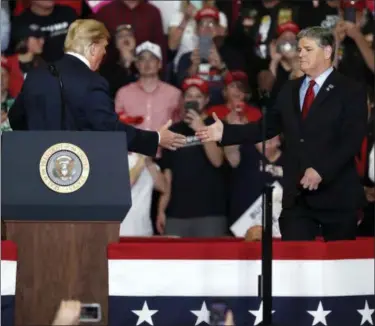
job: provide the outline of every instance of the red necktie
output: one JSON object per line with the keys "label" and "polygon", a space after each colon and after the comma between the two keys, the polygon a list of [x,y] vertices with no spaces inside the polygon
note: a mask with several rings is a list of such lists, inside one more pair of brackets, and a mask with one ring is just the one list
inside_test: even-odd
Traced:
{"label": "red necktie", "polygon": [[312,79],[309,83],[309,86],[306,93],[303,104],[302,113],[302,117],[303,119],[306,117],[309,110],[314,100],[315,96],[314,90],[313,89],[316,84],[317,83],[313,80]]}

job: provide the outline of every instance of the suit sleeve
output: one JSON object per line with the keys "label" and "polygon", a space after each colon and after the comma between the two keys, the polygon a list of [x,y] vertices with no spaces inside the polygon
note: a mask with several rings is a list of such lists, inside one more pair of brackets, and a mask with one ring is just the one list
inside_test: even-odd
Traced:
{"label": "suit sleeve", "polygon": [[109,95],[109,88],[107,82],[101,78],[92,82],[87,93],[84,104],[86,111],[87,118],[89,121],[93,130],[102,131],[125,131],[127,135],[128,151],[134,152],[153,157],[156,156],[159,140],[158,132],[145,131],[123,123],[119,121],[117,114],[115,112],[113,102]]}
{"label": "suit sleeve", "polygon": [[[273,107],[267,109],[266,115],[256,122],[251,122],[247,124],[243,125],[230,124],[224,123],[224,129],[222,139],[220,144],[223,146],[227,146],[248,143],[257,143],[262,141],[264,136],[266,140],[271,139],[280,134],[282,130],[281,111],[282,106],[285,102],[285,98],[290,92],[288,91],[289,87],[287,84],[280,92]],[[265,131],[264,135],[262,131],[265,125]]]}
{"label": "suit sleeve", "polygon": [[366,88],[364,87],[358,86],[348,95],[343,104],[343,120],[341,126],[340,141],[330,156],[317,162],[313,162],[313,168],[317,171],[322,178],[322,182],[326,184],[332,181],[337,177],[339,177],[342,168],[353,161],[355,156],[360,150],[362,142],[366,134],[367,118],[368,114]]}
{"label": "suit sleeve", "polygon": [[28,130],[25,102],[25,89],[26,89],[30,79],[29,75],[28,75],[25,81],[20,93],[19,94],[16,98],[15,101],[9,111],[8,116],[9,122],[12,129],[13,130]]}

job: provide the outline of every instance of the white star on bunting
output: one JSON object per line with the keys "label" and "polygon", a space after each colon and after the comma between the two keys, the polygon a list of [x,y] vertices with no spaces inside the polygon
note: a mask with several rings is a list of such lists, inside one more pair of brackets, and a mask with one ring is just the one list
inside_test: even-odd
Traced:
{"label": "white star on bunting", "polygon": [[197,315],[197,320],[195,324],[195,326],[200,325],[198,324],[204,323],[209,324],[210,313],[205,302],[206,301],[204,301],[200,310],[192,310],[191,313],[193,313],[196,317]]}
{"label": "white star on bunting", "polygon": [[308,313],[314,317],[313,323],[312,326],[322,323],[323,325],[327,326],[326,316],[332,312],[330,311],[325,311],[323,308],[321,300],[316,311],[307,311]]}
{"label": "white star on bunting", "polygon": [[[263,321],[263,302],[261,302],[258,310],[253,311],[249,310],[249,314],[250,313],[256,317],[255,321],[254,322],[254,326],[258,325],[259,324]],[[274,310],[273,309],[272,314],[276,311]]]}
{"label": "white star on bunting", "polygon": [[367,300],[366,300],[364,309],[361,309],[357,310],[360,315],[361,313],[362,318],[360,326],[364,325],[367,321],[370,325],[374,325],[373,323],[372,316],[373,312],[374,314],[375,309],[370,309],[368,304]]}
{"label": "white star on bunting", "polygon": [[142,310],[132,310],[132,312],[138,316],[137,326],[143,323],[144,322],[148,323],[148,324],[153,326],[152,316],[158,312],[158,310],[149,310],[147,303],[147,301],[145,301],[143,305]]}

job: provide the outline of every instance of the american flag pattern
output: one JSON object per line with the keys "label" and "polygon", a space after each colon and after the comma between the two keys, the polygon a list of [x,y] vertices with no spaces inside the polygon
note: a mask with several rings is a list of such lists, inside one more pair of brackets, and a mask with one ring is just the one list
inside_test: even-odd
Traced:
{"label": "american flag pattern", "polygon": [[15,300],[16,280],[17,262],[17,250],[16,246],[13,242],[9,241],[1,241],[1,326],[14,326]]}
{"label": "american flag pattern", "polygon": [[[261,272],[261,250],[260,243],[245,242],[237,239],[200,241],[185,239],[142,239],[125,239],[120,243],[108,246],[109,287],[109,326],[133,325],[180,326],[209,325],[209,309],[212,302],[225,302],[233,310],[236,325],[260,325],[262,321],[262,302],[258,294],[258,276]],[[273,320],[276,326],[312,326],[316,325],[335,326],[365,326],[374,325],[375,320],[374,269],[374,239],[362,239],[352,242],[312,242],[290,243],[275,241],[274,245],[273,280]]]}

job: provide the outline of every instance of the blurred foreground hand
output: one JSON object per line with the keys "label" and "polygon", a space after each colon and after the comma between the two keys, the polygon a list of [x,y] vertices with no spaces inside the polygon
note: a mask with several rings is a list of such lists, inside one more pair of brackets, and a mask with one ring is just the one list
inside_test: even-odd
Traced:
{"label": "blurred foreground hand", "polygon": [[229,310],[226,315],[225,326],[235,326],[234,322],[234,318],[233,314],[231,310]]}
{"label": "blurred foreground hand", "polygon": [[79,325],[79,321],[81,309],[81,304],[79,301],[69,300],[65,301],[63,300],[60,304],[60,306],[55,316],[55,318],[52,324],[54,326],[66,326]]}

